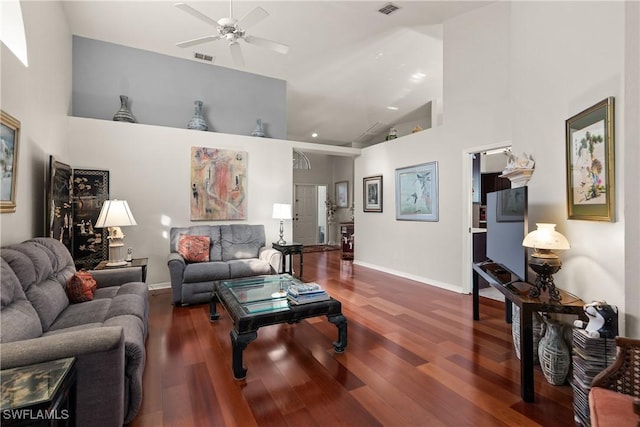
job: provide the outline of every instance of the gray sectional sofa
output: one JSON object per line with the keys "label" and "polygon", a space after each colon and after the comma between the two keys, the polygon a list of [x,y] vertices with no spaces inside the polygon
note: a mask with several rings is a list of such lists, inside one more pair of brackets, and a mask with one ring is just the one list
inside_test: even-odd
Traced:
{"label": "gray sectional sofa", "polygon": [[1,300],[0,323],[0,366],[5,369],[69,357],[76,357],[77,387],[76,422],[78,426],[96,425],[105,426],[119,426],[132,420],[139,409],[142,398],[142,379],[146,358],[145,345],[148,323],[148,288],[142,281],[141,268],[112,269],[91,272],[98,285],[93,300],[71,304],[65,291],[67,281],[76,271],[72,257],[65,246],[57,240],[48,238],[36,238],[21,243],[0,248],[0,270]]}
{"label": "gray sectional sofa", "polygon": [[[173,301],[174,306],[185,305],[209,302],[213,286],[213,282],[226,279],[278,273],[281,265],[282,254],[270,247],[266,247],[264,225],[239,224],[228,225],[202,225],[187,227],[175,227],[170,229],[170,253],[168,257],[168,267],[170,272]],[[177,251],[181,235],[208,236],[210,241],[209,262],[189,262]]]}

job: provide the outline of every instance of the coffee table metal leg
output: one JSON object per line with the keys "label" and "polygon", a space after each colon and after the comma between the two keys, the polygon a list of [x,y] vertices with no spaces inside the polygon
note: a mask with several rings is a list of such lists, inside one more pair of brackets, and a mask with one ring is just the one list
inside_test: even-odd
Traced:
{"label": "coffee table metal leg", "polygon": [[216,306],[219,301],[217,295],[213,292],[210,301],[210,321],[218,320],[220,316],[220,314],[216,312],[218,311],[217,310]]}
{"label": "coffee table metal leg", "polygon": [[257,338],[257,331],[239,334],[233,328],[230,334],[232,346],[232,361],[234,377],[237,381],[246,378],[247,369],[243,365],[243,351],[247,348],[248,344]]}
{"label": "coffee table metal leg", "polygon": [[333,343],[335,353],[343,353],[347,345],[347,320],[345,316],[341,314],[337,315],[328,315],[328,321],[336,325],[338,329],[338,340]]}

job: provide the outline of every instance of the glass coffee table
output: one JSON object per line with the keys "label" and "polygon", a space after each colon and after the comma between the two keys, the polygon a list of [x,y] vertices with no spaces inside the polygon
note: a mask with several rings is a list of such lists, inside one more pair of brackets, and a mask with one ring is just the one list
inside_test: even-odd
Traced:
{"label": "glass coffee table", "polygon": [[221,303],[233,321],[233,328],[230,333],[232,345],[232,358],[234,379],[245,379],[247,370],[243,365],[243,352],[251,341],[257,339],[257,331],[260,327],[284,323],[294,323],[304,319],[319,316],[327,316],[329,321],[338,327],[338,339],[333,344],[335,352],[342,353],[347,345],[347,320],[341,310],[341,302],[332,298],[328,300],[296,305],[290,304],[286,296],[286,290],[292,283],[301,284],[300,280],[288,274],[280,274],[219,281],[214,283],[210,304],[210,311],[211,321],[217,320],[220,315],[217,311],[217,304]]}

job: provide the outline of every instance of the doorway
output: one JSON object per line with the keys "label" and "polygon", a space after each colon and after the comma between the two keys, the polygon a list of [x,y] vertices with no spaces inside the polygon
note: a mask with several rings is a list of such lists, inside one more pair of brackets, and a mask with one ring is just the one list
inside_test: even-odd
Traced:
{"label": "doorway", "polygon": [[308,245],[325,244],[327,239],[326,208],[325,202],[327,197],[327,187],[324,185],[306,184],[294,184],[293,225],[293,240],[304,245]]}
{"label": "doorway", "polygon": [[508,156],[511,152],[511,142],[503,142],[490,145],[471,148],[463,151],[463,162],[465,197],[466,201],[463,205],[463,230],[463,255],[462,266],[468,266],[468,274],[463,275],[463,281],[462,285],[464,293],[470,293],[472,289],[472,278],[471,267],[472,263],[482,257],[483,249],[477,246],[482,243],[482,210],[483,192],[487,192],[487,184],[483,189],[483,176],[497,175],[506,168]]}

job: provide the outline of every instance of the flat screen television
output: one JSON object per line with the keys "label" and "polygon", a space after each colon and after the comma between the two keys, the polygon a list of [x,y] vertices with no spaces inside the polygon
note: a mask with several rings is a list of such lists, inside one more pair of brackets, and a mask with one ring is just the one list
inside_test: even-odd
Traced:
{"label": "flat screen television", "polygon": [[526,248],[522,246],[522,241],[528,232],[527,209],[527,186],[487,193],[487,206],[486,210],[487,230],[487,246],[486,253],[488,258],[495,263],[499,264],[523,281],[527,280],[527,253]]}

